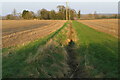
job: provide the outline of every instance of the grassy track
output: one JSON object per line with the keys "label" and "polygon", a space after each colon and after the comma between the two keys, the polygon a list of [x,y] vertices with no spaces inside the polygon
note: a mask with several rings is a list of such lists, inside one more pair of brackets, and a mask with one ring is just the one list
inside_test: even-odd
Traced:
{"label": "grassy track", "polygon": [[110,35],[100,32],[97,31],[83,24],[76,21],[73,21],[72,24],[73,28],[76,30],[77,34],[77,35],[79,39],[77,43],[79,47],[77,50],[79,54],[78,53],[78,57],[77,59],[81,68],[84,70],[85,74],[83,77],[103,77],[107,78],[106,77],[110,78],[111,77],[115,77],[119,76],[117,74],[117,67],[118,65],[117,60],[118,62],[117,58],[118,56],[117,52],[118,54],[118,39],[114,37],[113,37]]}

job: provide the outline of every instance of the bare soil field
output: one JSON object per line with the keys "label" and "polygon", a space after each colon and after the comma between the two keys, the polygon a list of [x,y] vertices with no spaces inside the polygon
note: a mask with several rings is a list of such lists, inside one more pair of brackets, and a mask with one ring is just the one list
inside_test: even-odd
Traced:
{"label": "bare soil field", "polygon": [[7,47],[16,46],[20,44],[23,44],[24,46],[24,44],[37,39],[45,36],[55,31],[61,27],[63,26],[63,24],[67,21],[63,20],[3,20],[2,23],[2,41],[3,45],[2,46],[3,48]]}
{"label": "bare soil field", "polygon": [[118,35],[118,19],[99,19],[97,20],[77,20],[80,22],[86,25],[88,25],[88,26],[93,28],[99,31],[100,31],[111,34],[117,37]]}

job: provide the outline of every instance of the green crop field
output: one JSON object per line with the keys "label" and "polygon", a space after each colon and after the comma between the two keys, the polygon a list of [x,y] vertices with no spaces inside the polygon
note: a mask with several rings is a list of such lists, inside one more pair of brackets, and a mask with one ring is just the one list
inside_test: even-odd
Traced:
{"label": "green crop field", "polygon": [[82,78],[114,78],[118,77],[117,73],[118,59],[118,39],[114,37],[111,35],[101,32],[99,32],[79,22],[75,21],[68,21],[59,29],[55,32],[41,39],[36,40],[27,44],[23,46],[6,48],[3,49],[3,78],[53,78],[64,78],[68,77],[73,78],[77,77]]}

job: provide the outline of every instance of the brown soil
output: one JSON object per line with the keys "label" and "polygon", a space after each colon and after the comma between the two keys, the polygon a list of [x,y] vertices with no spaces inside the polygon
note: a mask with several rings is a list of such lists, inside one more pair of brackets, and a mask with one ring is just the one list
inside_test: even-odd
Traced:
{"label": "brown soil", "polygon": [[117,37],[118,35],[118,19],[99,19],[97,20],[77,20],[80,22],[86,25],[88,25],[88,26],[93,28],[99,31],[100,31],[111,34]]}
{"label": "brown soil", "polygon": [[46,20],[48,21],[42,20],[29,20],[31,21],[27,20],[7,20],[9,21],[5,20],[5,22],[3,19],[3,23],[2,27],[3,31],[2,41],[3,45],[2,44],[3,49],[5,47],[15,46],[27,43],[31,41],[33,41],[40,38],[45,36],[55,31],[61,27],[62,27],[62,25],[67,21],[63,20]]}

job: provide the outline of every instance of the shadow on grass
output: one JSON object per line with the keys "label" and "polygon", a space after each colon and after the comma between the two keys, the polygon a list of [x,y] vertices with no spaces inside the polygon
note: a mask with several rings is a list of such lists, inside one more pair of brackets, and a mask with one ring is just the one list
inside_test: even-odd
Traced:
{"label": "shadow on grass", "polygon": [[[66,50],[68,55],[68,59],[67,62],[70,68],[70,71],[69,71],[67,76],[65,77],[74,78],[118,78],[118,48],[117,44],[115,48],[115,45],[114,48],[111,46],[117,42],[110,43],[112,42],[108,43],[104,42],[100,43],[90,43],[86,45],[84,44],[79,45],[81,46],[77,46],[76,43],[71,40],[67,46],[66,45]],[[104,45],[108,45],[107,47]]]}
{"label": "shadow on grass", "polygon": [[[117,58],[118,54],[118,50],[116,47],[116,50],[115,50],[111,48],[110,47],[110,46],[107,47],[103,45],[109,45],[104,43],[102,44],[95,43],[91,43],[87,45],[81,45],[79,46],[81,47],[77,48],[77,52],[80,54],[77,54],[78,56],[77,60],[79,61],[79,64],[82,68],[82,70],[83,68],[86,75],[82,76],[84,77],[91,78],[117,78],[118,76],[118,56]],[[108,44],[112,46],[112,43]]]}
{"label": "shadow on grass", "polygon": [[[118,69],[117,71],[118,61],[117,56],[118,51],[117,47],[113,48],[111,46],[115,43],[109,43],[109,44],[105,42],[98,44],[100,43],[90,43],[86,45],[84,44],[79,45],[81,46],[77,46],[76,43],[71,40],[67,46],[65,46],[66,50],[65,52],[64,48],[59,45],[58,45],[51,43],[45,45],[47,46],[42,46],[37,50],[36,54],[31,53],[27,54],[25,53],[19,54],[9,55],[9,59],[4,59],[7,60],[11,60],[8,62],[2,64],[4,64],[3,67],[4,67],[3,72],[5,77],[25,77],[30,78],[28,77],[46,78],[62,78],[66,77],[71,78],[117,78],[118,76]],[[107,47],[103,45],[105,45],[110,45]],[[67,54],[66,56],[66,52],[67,50]]]}

